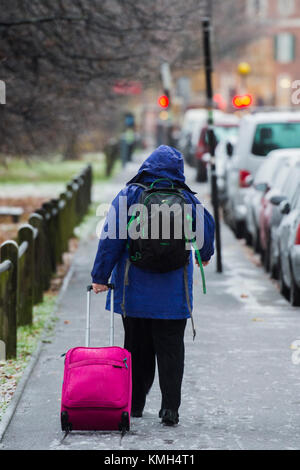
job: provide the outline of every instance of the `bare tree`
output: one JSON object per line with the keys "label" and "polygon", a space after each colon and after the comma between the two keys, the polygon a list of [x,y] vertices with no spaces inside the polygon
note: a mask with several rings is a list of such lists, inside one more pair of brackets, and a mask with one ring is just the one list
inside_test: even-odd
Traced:
{"label": "bare tree", "polygon": [[[0,22],[0,78],[6,82],[7,104],[1,107],[0,134],[0,152],[28,155],[39,152],[44,154],[59,149],[66,149],[67,154],[74,153],[75,139],[83,132],[107,125],[112,130],[122,99],[113,93],[113,85],[120,81],[140,80],[145,88],[159,79],[159,65],[167,59],[174,68],[182,68],[186,63],[201,67],[201,17],[206,14],[207,1],[201,0],[88,0],[2,0],[2,16]],[[239,14],[235,8],[236,15],[232,14],[228,5],[239,2],[215,0],[214,13],[217,42],[216,50],[220,55],[232,50],[233,44],[239,43],[232,33],[234,17]]]}

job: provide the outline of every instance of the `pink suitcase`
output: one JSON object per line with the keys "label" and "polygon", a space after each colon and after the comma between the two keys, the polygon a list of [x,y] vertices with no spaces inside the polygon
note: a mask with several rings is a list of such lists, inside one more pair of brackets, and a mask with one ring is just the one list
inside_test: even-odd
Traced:
{"label": "pink suitcase", "polygon": [[125,349],[113,346],[114,330],[114,314],[113,310],[114,294],[114,286],[110,283],[111,293],[111,308],[110,347],[95,348],[89,347],[90,341],[90,301],[92,286],[87,287],[86,347],[76,347],[69,350],[66,355],[65,361],[61,408],[61,428],[67,433],[73,430],[120,430],[124,434],[130,427],[131,397],[132,393],[131,372],[131,353]]}

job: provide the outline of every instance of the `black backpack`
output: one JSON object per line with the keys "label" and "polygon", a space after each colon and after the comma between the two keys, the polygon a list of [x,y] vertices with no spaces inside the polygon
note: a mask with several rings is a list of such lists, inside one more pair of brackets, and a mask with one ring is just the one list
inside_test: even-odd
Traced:
{"label": "black backpack", "polygon": [[[162,273],[174,270],[183,267],[189,262],[190,250],[186,248],[186,240],[185,233],[187,225],[184,219],[185,215],[184,206],[187,202],[182,189],[174,186],[172,182],[170,187],[155,187],[156,183],[164,179],[157,179],[149,187],[136,183],[144,189],[141,193],[138,202],[140,206],[141,210],[133,214],[128,224],[128,243],[129,257],[132,264],[145,270]],[[172,208],[168,215],[168,220],[164,218],[162,205],[166,205]],[[134,239],[130,237],[130,228],[134,222],[134,232],[138,235],[138,239]],[[155,238],[152,236],[155,230]],[[179,228],[181,233],[177,233]]]}
{"label": "black backpack", "polygon": [[[187,203],[182,188],[175,187],[171,180],[163,178],[154,181],[150,187],[137,183],[132,183],[132,185],[140,186],[145,190],[141,192],[138,203],[141,209],[139,213],[134,213],[128,223],[127,228],[129,235],[127,245],[129,253],[129,257],[126,262],[124,275],[123,296],[121,306],[124,318],[126,315],[126,288],[129,284],[129,269],[131,264],[148,271],[163,273],[184,267],[184,283],[187,303],[191,318],[194,339],[196,334],[193,318],[189,294],[187,268],[191,250],[186,249],[186,244],[189,240],[186,237],[187,227],[191,229],[192,217],[185,213],[183,204]],[[170,221],[168,237],[164,238],[162,213],[154,207],[153,212],[153,204],[159,209],[164,203],[170,206],[177,205],[178,209],[178,213],[170,211]],[[199,249],[198,248],[195,240],[190,240],[195,250],[199,264],[202,278],[203,288],[203,292],[206,293],[205,277]],[[130,226],[135,223],[136,232],[140,232],[136,240],[130,237]],[[171,187],[156,187],[153,185],[162,180],[167,180],[171,182]],[[157,227],[157,238],[151,238],[151,227],[156,217]],[[181,237],[175,236],[175,222],[181,226]],[[147,236],[143,236],[143,231],[147,226]],[[143,213],[143,207],[148,209]],[[186,215],[187,221],[184,219]]]}

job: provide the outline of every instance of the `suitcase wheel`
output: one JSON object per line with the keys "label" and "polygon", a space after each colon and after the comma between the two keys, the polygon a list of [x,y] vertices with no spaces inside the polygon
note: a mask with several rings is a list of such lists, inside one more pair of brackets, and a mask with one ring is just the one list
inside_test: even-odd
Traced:
{"label": "suitcase wheel", "polygon": [[61,427],[62,431],[69,432],[72,430],[72,425],[69,421],[68,411],[64,411],[62,412],[61,413]]}
{"label": "suitcase wheel", "polygon": [[122,414],[121,421],[119,424],[119,430],[121,431],[122,435],[123,436],[126,432],[130,430],[129,417],[129,416],[128,412],[123,412]]}

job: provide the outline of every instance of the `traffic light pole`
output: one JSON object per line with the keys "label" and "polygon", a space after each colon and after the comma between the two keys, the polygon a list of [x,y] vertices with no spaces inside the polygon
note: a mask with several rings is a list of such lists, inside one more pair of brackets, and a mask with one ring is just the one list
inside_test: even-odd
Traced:
{"label": "traffic light pole", "polygon": [[209,18],[205,18],[202,22],[205,65],[206,93],[208,116],[208,143],[210,156],[211,172],[211,188],[212,202],[214,211],[215,227],[216,249],[217,273],[223,273],[222,263],[221,242],[219,208],[219,204],[216,169],[215,156],[215,152],[216,142],[213,127],[214,123],[213,112],[213,94],[212,71],[211,38],[210,40],[211,28],[211,22]]}

